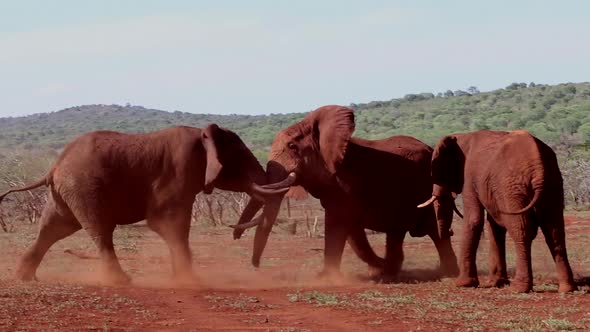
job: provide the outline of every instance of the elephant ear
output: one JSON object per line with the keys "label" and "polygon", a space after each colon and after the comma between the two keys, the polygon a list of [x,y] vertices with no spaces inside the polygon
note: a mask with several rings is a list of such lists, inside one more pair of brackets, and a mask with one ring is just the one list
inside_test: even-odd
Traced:
{"label": "elephant ear", "polygon": [[454,136],[450,135],[442,138],[438,143],[435,148],[433,152],[433,157],[432,155],[433,160],[441,157],[441,153],[443,158],[445,154],[453,153],[453,152],[457,145],[457,138]]}
{"label": "elephant ear", "polygon": [[205,193],[210,194],[213,189],[213,184],[219,175],[223,167],[219,159],[219,156],[215,142],[215,137],[219,135],[220,128],[215,124],[210,124],[203,130],[201,134],[202,142],[204,148],[206,152],[206,158],[207,160],[205,176],[204,191]]}
{"label": "elephant ear", "polygon": [[[450,135],[441,139],[434,149],[432,157],[432,176],[436,191],[449,190],[455,193],[460,193],[463,185],[463,173],[464,157],[463,153],[458,145],[456,136]],[[433,194],[443,194],[441,192]]]}
{"label": "elephant ear", "polygon": [[355,128],[354,113],[352,109],[341,106],[331,105],[322,107],[314,111],[315,119],[314,133],[317,137],[321,154],[328,170],[332,174],[336,173],[343,160],[350,139]]}

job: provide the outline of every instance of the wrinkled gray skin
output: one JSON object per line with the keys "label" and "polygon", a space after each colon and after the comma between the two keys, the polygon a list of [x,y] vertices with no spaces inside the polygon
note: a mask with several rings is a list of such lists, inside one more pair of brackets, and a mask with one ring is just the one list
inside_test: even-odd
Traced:
{"label": "wrinkled gray skin", "polygon": [[26,190],[45,185],[49,187],[48,200],[41,215],[39,235],[33,244],[24,254],[19,263],[16,273],[18,278],[24,280],[35,279],[35,272],[47,250],[56,242],[84,228],[98,248],[105,282],[111,284],[127,283],[131,280],[122,269],[115,254],[112,235],[116,226],[134,223],[147,219],[147,225],[165,240],[169,247],[174,275],[181,280],[192,280],[191,254],[188,241],[192,206],[197,192],[211,193],[214,187],[226,190],[245,192],[261,196],[255,192],[256,184],[266,184],[265,171],[250,151],[235,133],[212,124],[205,129],[186,127],[177,127],[144,134],[126,134],[109,131],[96,131],[82,135],[66,146],[62,153],[44,178],[28,187],[9,191],[0,196],[0,202],[9,192]]}
{"label": "wrinkled gray skin", "polygon": [[[314,197],[319,198],[325,210],[325,238],[324,275],[339,274],[343,249],[347,240],[357,255],[371,266],[380,269],[386,277],[395,276],[400,270],[403,260],[402,244],[407,231],[413,236],[430,236],[439,252],[443,273],[454,275],[458,272],[457,263],[449,238],[439,238],[434,208],[418,209],[417,205],[430,197],[432,186],[430,179],[430,162],[432,149],[416,139],[405,136],[397,136],[386,139],[371,141],[351,137],[354,130],[354,115],[351,109],[339,106],[325,106],[311,113],[302,120],[278,133],[272,145],[267,171],[269,184],[284,181],[288,174],[294,174],[296,182],[291,185],[300,185]],[[257,228],[254,241],[253,265],[258,266],[270,232],[279,210],[282,196],[267,199],[263,212],[263,220]],[[364,228],[386,233],[386,256],[383,260],[375,254],[368,242]],[[261,206],[261,202],[253,202],[247,206],[238,224],[247,223]],[[239,227],[234,234],[238,238],[242,231]]]}

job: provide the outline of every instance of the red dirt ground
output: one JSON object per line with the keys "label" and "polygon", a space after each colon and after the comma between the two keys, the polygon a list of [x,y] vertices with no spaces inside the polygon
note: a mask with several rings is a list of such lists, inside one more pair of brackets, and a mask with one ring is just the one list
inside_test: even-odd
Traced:
{"label": "red dirt ground", "polygon": [[[430,240],[407,237],[405,248],[406,258],[400,282],[389,284],[375,284],[365,279],[367,269],[347,247],[342,268],[347,279],[328,284],[317,279],[315,275],[321,269],[323,239],[287,234],[279,230],[272,235],[260,269],[254,269],[249,263],[252,233],[237,241],[231,240],[231,230],[194,225],[191,240],[198,283],[190,286],[175,286],[170,280],[168,250],[158,237],[144,227],[124,227],[116,231],[116,246],[123,267],[134,279],[132,286],[118,287],[102,286],[95,275],[97,260],[80,258],[64,253],[64,248],[93,255],[94,251],[86,234],[80,232],[54,246],[43,261],[38,272],[39,282],[21,283],[12,278],[16,260],[35,237],[34,227],[20,227],[16,233],[0,234],[0,246],[4,254],[0,261],[0,330],[75,330],[242,331],[251,330],[274,331],[399,331],[558,330],[586,330],[590,328],[590,301],[586,277],[590,276],[590,222],[587,218],[567,218],[568,248],[573,269],[581,283],[581,290],[573,294],[561,295],[556,293],[553,264],[540,232],[535,242],[533,254],[536,291],[530,294],[513,294],[507,289],[456,289],[451,278],[440,279],[436,271],[437,254]],[[478,255],[480,278],[484,282],[487,268],[487,244],[484,234]],[[379,253],[383,252],[384,235],[371,235],[370,240]],[[513,268],[512,244],[508,244],[508,265]],[[454,238],[454,249],[458,249],[458,239]]]}

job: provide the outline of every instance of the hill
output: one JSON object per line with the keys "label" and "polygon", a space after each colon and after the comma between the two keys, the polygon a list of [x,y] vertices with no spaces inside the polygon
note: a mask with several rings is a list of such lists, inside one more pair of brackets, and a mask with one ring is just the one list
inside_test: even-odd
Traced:
{"label": "hill", "polygon": [[[487,128],[492,129],[508,129],[525,128],[550,144],[566,143],[570,145],[590,144],[590,83],[570,83],[551,86],[520,83],[513,83],[505,88],[483,93],[472,87],[466,91],[448,91],[436,95],[432,93],[410,94],[402,98],[350,105],[356,109],[357,123],[355,136],[369,138],[381,138],[398,134],[414,136],[432,145],[441,137],[450,133]],[[57,149],[81,133],[98,129],[108,129],[126,132],[145,132],[176,125],[185,125],[201,127],[213,122],[236,131],[256,152],[261,159],[266,159],[264,150],[270,145],[275,134],[283,128],[301,119],[306,113],[259,115],[260,116],[197,114],[182,112],[168,112],[131,105],[84,105],[49,113],[36,114],[22,117],[0,118],[0,146],[7,148],[21,147],[25,149],[50,148]]]}

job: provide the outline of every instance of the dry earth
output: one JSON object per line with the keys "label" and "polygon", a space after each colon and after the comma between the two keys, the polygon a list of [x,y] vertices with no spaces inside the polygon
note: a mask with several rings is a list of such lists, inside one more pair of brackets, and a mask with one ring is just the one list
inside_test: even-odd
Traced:
{"label": "dry earth", "polygon": [[[554,266],[540,232],[534,243],[535,292],[528,294],[513,294],[507,289],[456,289],[451,278],[440,279],[436,271],[438,260],[434,247],[428,238],[407,238],[405,248],[406,257],[402,281],[390,284],[375,284],[366,280],[367,267],[347,247],[343,269],[347,278],[336,284],[325,284],[314,277],[321,267],[323,239],[288,234],[278,229],[271,238],[261,268],[256,270],[249,263],[252,233],[237,241],[232,240],[230,228],[210,228],[194,224],[191,239],[196,273],[201,281],[192,286],[174,285],[170,280],[168,249],[159,238],[145,227],[139,226],[120,227],[116,232],[116,245],[123,267],[134,279],[132,286],[118,287],[102,286],[96,276],[97,260],[80,258],[64,253],[66,249],[94,255],[94,249],[86,234],[81,232],[56,244],[47,255],[38,272],[39,282],[25,283],[15,281],[12,277],[17,259],[35,237],[35,227],[22,225],[13,233],[0,233],[0,330],[96,330],[109,331],[130,330],[189,331],[250,330],[273,331],[498,331],[590,330],[590,301],[588,281],[590,274],[590,214],[567,218],[568,247],[572,266],[581,286],[575,294],[558,294],[554,276]],[[487,267],[487,241],[484,235],[478,255],[480,278],[484,280]],[[371,235],[369,240],[381,254],[384,246],[384,235]],[[514,267],[513,246],[508,243],[509,266]],[[458,238],[454,237],[454,248],[458,249]]]}

